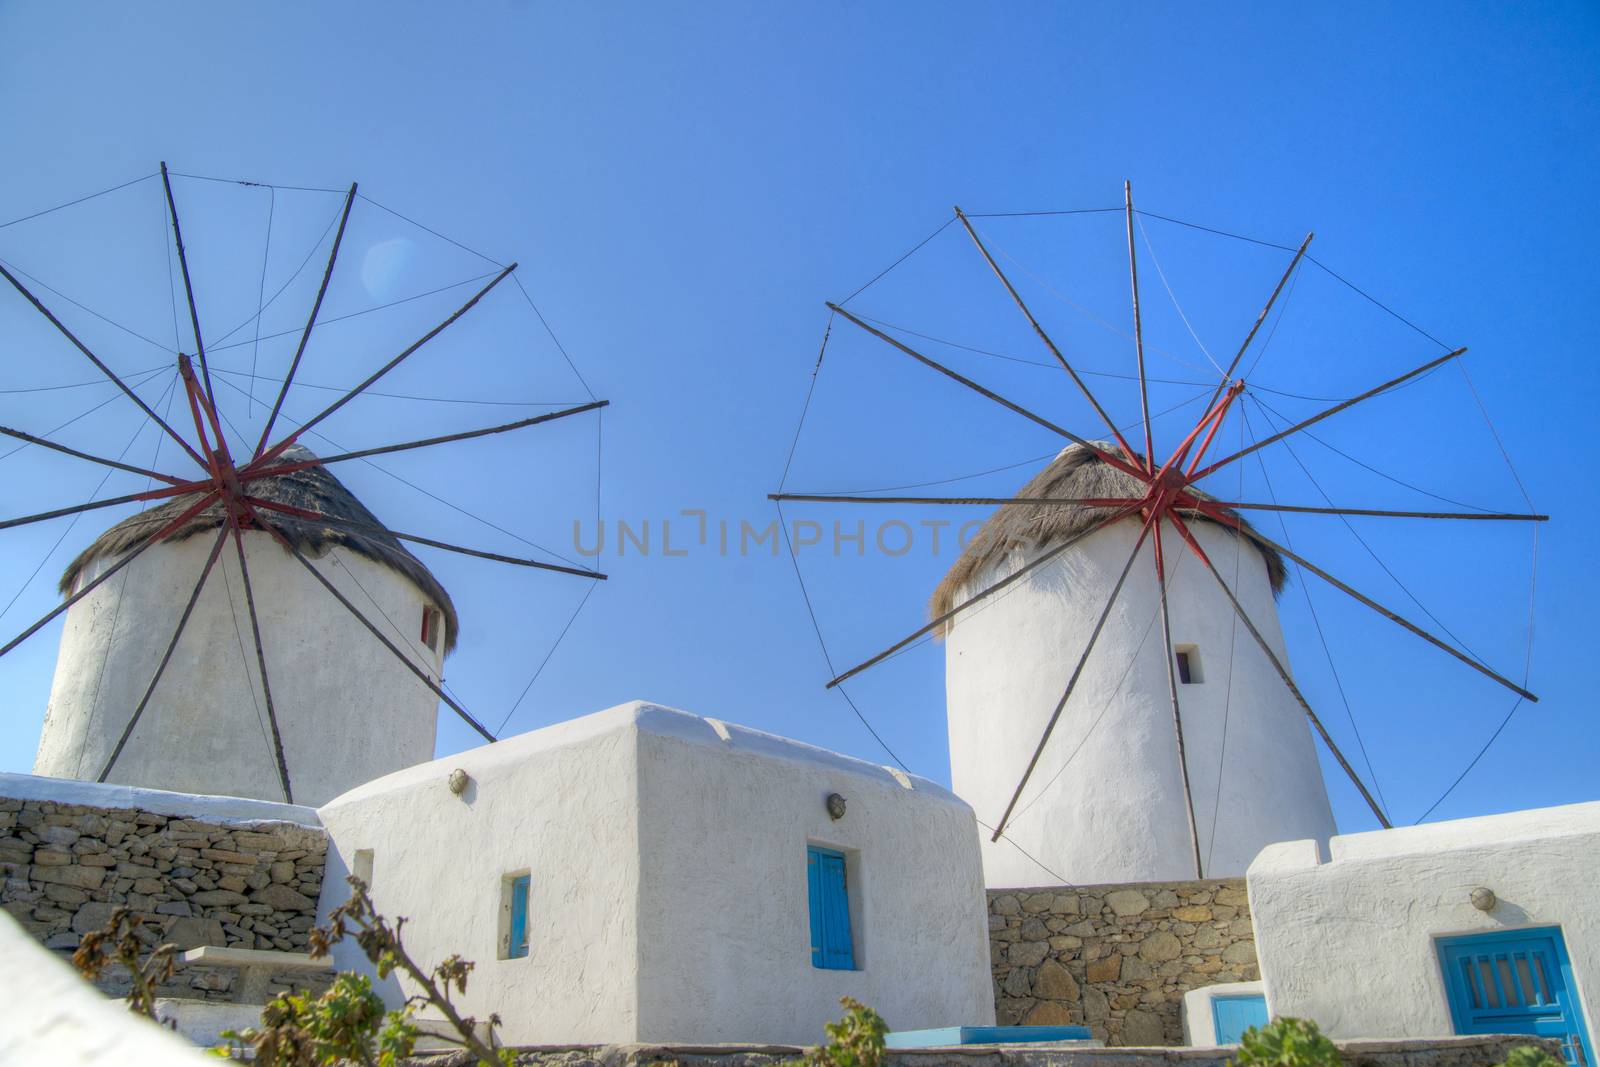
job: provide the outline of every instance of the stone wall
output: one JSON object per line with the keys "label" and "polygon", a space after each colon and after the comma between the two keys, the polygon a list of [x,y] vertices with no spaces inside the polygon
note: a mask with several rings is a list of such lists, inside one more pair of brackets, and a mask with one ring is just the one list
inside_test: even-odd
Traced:
{"label": "stone wall", "polygon": [[[214,946],[305,952],[323,877],[328,838],[320,828],[285,822],[237,822],[176,817],[137,808],[108,808],[43,800],[0,797],[0,905],[45,946],[69,957],[84,933],[101,928],[117,906],[126,905],[144,918],[140,936],[150,943],[173,942],[181,949]],[[231,968],[185,966],[175,980],[161,987],[162,995],[214,1000],[232,1000],[239,975]],[[103,983],[108,992],[121,992],[127,976],[113,973]]]}
{"label": "stone wall", "polygon": [[1106,1045],[1182,1045],[1181,1001],[1186,991],[1211,984],[1256,980],[1259,975],[1244,879],[988,891],[989,919],[997,1022],[1001,1025],[1087,1025]]}

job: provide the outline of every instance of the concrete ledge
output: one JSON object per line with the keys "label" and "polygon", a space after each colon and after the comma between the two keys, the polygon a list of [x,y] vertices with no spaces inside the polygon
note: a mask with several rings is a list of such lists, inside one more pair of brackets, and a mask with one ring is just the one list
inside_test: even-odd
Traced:
{"label": "concrete ledge", "polygon": [[[884,1061],[891,1067],[1223,1067],[1236,1050],[1230,1048],[1039,1048],[1027,1046],[986,1045],[914,1050],[888,1050]],[[596,1046],[537,1046],[518,1048],[518,1067],[647,1067],[677,1063],[678,1067],[771,1067],[803,1055],[805,1049],[794,1046],[746,1045],[657,1045],[635,1044]],[[1346,1067],[1486,1067],[1503,1062],[1510,1049],[1529,1044],[1541,1045],[1559,1058],[1558,1042],[1521,1035],[1478,1036],[1336,1042]],[[404,1062],[411,1067],[474,1067],[469,1054],[459,1051],[414,1056]]]}
{"label": "concrete ledge", "polygon": [[234,968],[240,971],[239,986],[236,996],[239,1003],[261,1005],[272,996],[271,979],[274,975],[295,971],[332,971],[332,960],[328,957],[314,959],[308,954],[228,947],[204,946],[185,951],[182,958],[185,963]]}
{"label": "concrete ledge", "polygon": [[245,968],[266,968],[273,971],[306,970],[328,971],[332,969],[331,958],[313,959],[310,955],[272,950],[263,950],[213,946],[203,946],[183,952],[183,960],[188,963]]}
{"label": "concrete ledge", "polygon": [[316,809],[303,806],[242,798],[191,794],[69,779],[0,772],[0,797],[28,801],[40,801],[104,809],[138,809],[165,816],[204,820],[224,825],[247,825],[269,822],[285,822],[304,827],[320,828],[321,822]]}

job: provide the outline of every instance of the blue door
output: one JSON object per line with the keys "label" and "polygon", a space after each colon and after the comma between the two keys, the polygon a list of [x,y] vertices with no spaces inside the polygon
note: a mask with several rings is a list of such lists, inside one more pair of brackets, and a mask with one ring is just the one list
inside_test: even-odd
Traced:
{"label": "blue door", "polygon": [[1212,1010],[1216,1045],[1238,1044],[1245,1030],[1253,1027],[1265,1026],[1269,1020],[1264,996],[1257,994],[1215,996],[1212,1000]]}
{"label": "blue door", "polygon": [[1549,927],[1437,939],[1437,943],[1456,1031],[1461,1034],[1511,1033],[1557,1038],[1562,1042],[1565,1058],[1572,1067],[1591,1067],[1592,1060],[1585,1023],[1575,993],[1570,964],[1559,928]]}
{"label": "blue door", "polygon": [[820,969],[851,970],[855,965],[849,908],[846,858],[842,853],[810,845],[807,856],[809,912],[813,966]]}

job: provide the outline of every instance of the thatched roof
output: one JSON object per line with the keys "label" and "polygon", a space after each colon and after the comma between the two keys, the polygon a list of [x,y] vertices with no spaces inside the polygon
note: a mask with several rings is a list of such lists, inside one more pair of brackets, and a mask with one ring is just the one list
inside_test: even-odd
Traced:
{"label": "thatched roof", "polygon": [[[340,518],[361,527],[356,530],[267,511],[274,526],[310,556],[319,557],[331,548],[342,548],[368,558],[408,578],[441,612],[445,620],[444,652],[452,651],[458,630],[458,616],[449,595],[430,570],[385,529],[378,519],[327,469],[319,466],[249,483],[250,495]],[[66,568],[58,585],[63,596],[71,593],[81,572],[97,559],[119,556],[134,549],[193,504],[197,495],[184,495],[137,514],[106,530]],[[168,538],[176,542],[221,527],[226,518],[221,504],[214,504],[198,513]],[[284,462],[295,462],[316,457],[297,443],[280,456]]]}
{"label": "thatched roof", "polygon": [[[930,614],[936,618],[953,608],[963,587],[1013,550],[1045,546],[1080,532],[1111,513],[1113,509],[1071,505],[1049,506],[1001,505],[987,521],[937,587],[930,602]],[[1044,469],[1014,495],[1018,498],[1139,498],[1145,494],[1145,486],[1135,478],[1103,462],[1093,451],[1076,444],[1068,446]],[[1250,538],[1263,557],[1274,592],[1281,592],[1288,573],[1278,552]],[[1095,446],[1115,455],[1121,455],[1119,446],[1098,441]],[[1247,537],[1254,530],[1241,518]],[[1196,515],[1196,521],[1214,522]]]}

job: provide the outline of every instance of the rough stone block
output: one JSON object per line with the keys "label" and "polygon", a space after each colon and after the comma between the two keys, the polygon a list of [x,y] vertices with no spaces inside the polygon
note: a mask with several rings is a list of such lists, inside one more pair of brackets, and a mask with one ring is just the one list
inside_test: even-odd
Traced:
{"label": "rough stone block", "polygon": [[1110,892],[1106,897],[1106,903],[1115,915],[1124,918],[1141,914],[1150,907],[1150,900],[1139,890],[1126,889]]}
{"label": "rough stone block", "polygon": [[252,902],[267,905],[274,909],[308,912],[313,912],[316,908],[316,900],[283,885],[273,884],[254,892],[250,898]]}
{"label": "rough stone block", "polygon": [[248,899],[241,893],[229,890],[219,889],[211,889],[198,892],[191,895],[192,902],[204,907],[221,906],[229,907],[246,904]]}
{"label": "rough stone block", "polygon": [[1138,955],[1149,963],[1160,963],[1177,960],[1182,950],[1181,944],[1176,936],[1166,931],[1158,931],[1153,933],[1141,943]]}
{"label": "rough stone block", "polygon": [[1039,1001],[1023,1019],[1022,1025],[1031,1026],[1063,1026],[1072,1024],[1071,1014],[1065,1005],[1052,1001]]}
{"label": "rough stone block", "polygon": [[1123,968],[1123,957],[1119,954],[1114,954],[1105,958],[1092,961],[1086,967],[1086,980],[1091,983],[1104,983],[1118,981]]}
{"label": "rough stone block", "polygon": [[1046,960],[1035,973],[1033,983],[1033,992],[1035,996],[1046,1000],[1076,1002],[1080,996],[1079,985],[1065,967],[1053,960]]}
{"label": "rough stone block", "polygon": [[58,866],[43,866],[35,864],[30,873],[30,878],[36,882],[68,885],[83,889],[98,889],[105,880],[106,874],[105,869],[78,865]]}

